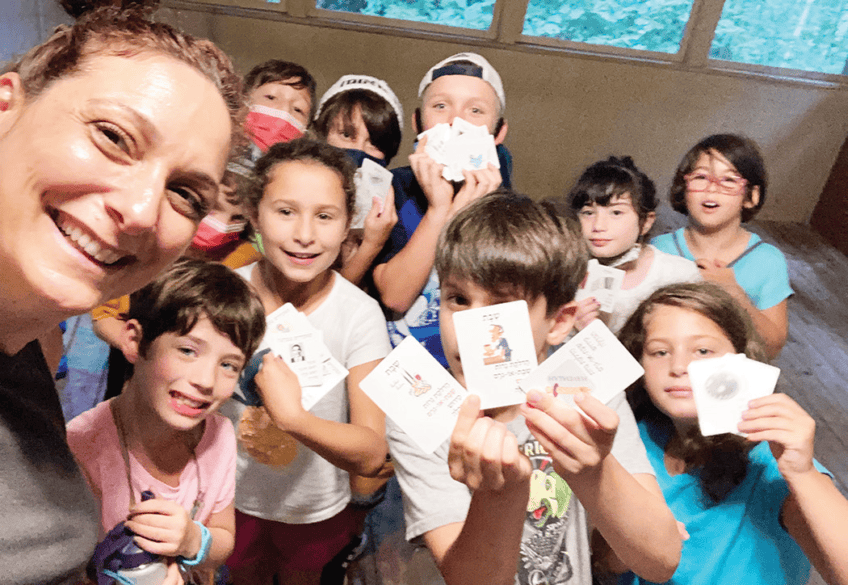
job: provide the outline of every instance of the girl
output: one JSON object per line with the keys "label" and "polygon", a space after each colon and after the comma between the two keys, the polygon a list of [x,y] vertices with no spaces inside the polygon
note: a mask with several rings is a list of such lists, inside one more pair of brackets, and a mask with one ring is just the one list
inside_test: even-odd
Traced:
{"label": "girl", "polygon": [[[385,168],[397,153],[401,141],[403,113],[399,100],[391,89],[383,80],[363,75],[344,75],[329,88],[319,102],[313,125],[315,133],[329,144],[346,150],[358,168],[367,157]],[[388,238],[397,220],[397,215],[394,203],[394,192],[392,188],[383,203],[375,200],[364,221],[364,229],[354,230],[343,245],[341,274],[356,285],[360,283]]]}
{"label": "girl", "polygon": [[814,422],[792,399],[781,393],[751,401],[738,428],[748,437],[727,434],[704,438],[700,433],[687,370],[691,360],[718,357],[728,353],[745,353],[749,358],[764,361],[765,355],[747,314],[724,289],[709,283],[671,285],[655,291],[634,313],[622,330],[619,338],[645,369],[644,377],[628,396],[639,424],[641,434],[667,502],[688,533],[673,584],[755,583],[807,583],[809,567],[805,552],[824,576],[835,575],[834,569],[844,561],[845,532],[827,512],[846,505],[829,477],[819,472],[813,459]]}
{"label": "girl", "polygon": [[252,223],[263,238],[264,258],[237,271],[256,288],[268,315],[289,301],[323,334],[323,341],[332,355],[350,371],[346,382],[340,382],[308,412],[302,408],[300,385],[284,361],[268,353],[255,380],[265,406],[245,408],[230,401],[229,413],[239,425],[238,434],[240,442],[236,498],[237,534],[235,551],[228,562],[235,583],[266,584],[276,573],[284,583],[317,583],[322,567],[356,535],[355,520],[344,511],[350,499],[348,472],[371,477],[379,472],[387,454],[383,414],[361,391],[358,384],[390,350],[384,319],[377,303],[331,269],[346,235],[353,202],[353,166],[342,151],[307,138],[273,146],[257,163],[247,202]]}
{"label": "girl", "polygon": [[[169,557],[169,583],[180,583],[179,567],[212,570],[224,562],[232,550],[234,538],[235,439],[230,421],[215,412],[232,394],[243,366],[260,342],[266,326],[261,302],[245,282],[221,264],[183,259],[150,284],[132,295],[130,307],[118,343],[133,370],[121,395],[78,416],[68,424],[68,442],[101,505],[101,537],[122,521],[135,533],[138,545],[148,552]],[[150,489],[157,497],[141,502],[141,493]]]}
{"label": "girl", "polygon": [[53,331],[62,321],[146,284],[181,254],[217,193],[232,137],[241,133],[240,81],[227,57],[209,41],[194,39],[165,24],[150,22],[137,12],[109,8],[84,15],[71,27],[62,27],[0,75],[0,273],[0,452],[4,453],[0,482],[0,507],[3,511],[3,541],[16,546],[0,546],[0,572],[5,583],[49,583],[74,579],[90,557],[98,536],[97,506],[68,449],[60,404],[36,337]]}
{"label": "girl", "polygon": [[[697,281],[701,279],[696,266],[693,262],[660,251],[652,246],[641,245],[656,218],[655,210],[658,203],[654,183],[637,168],[630,157],[610,157],[587,167],[567,197],[569,209],[579,220],[584,238],[592,256],[604,265],[616,267],[625,271],[622,287],[616,297],[613,311],[606,320],[610,329],[617,333],[641,301],[659,287],[676,282]],[[575,327],[582,329],[600,315],[600,304],[593,296],[578,302]]]}
{"label": "girl", "polygon": [[756,144],[748,138],[729,134],[720,134],[707,137],[690,149],[678,166],[670,191],[671,206],[677,211],[689,216],[689,225],[672,233],[659,236],[651,242],[660,250],[696,261],[704,278],[725,288],[748,312],[765,344],[769,358],[776,357],[785,343],[788,330],[787,299],[792,293],[785,259],[781,252],[744,228],[741,224],[752,219],[763,206],[766,196],[766,173],[763,159]]}

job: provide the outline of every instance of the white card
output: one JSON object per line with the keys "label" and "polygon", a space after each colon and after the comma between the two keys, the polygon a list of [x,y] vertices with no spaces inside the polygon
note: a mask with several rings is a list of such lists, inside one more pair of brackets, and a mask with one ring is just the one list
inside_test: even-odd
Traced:
{"label": "white card", "polygon": [[718,358],[692,361],[688,367],[688,373],[697,412],[701,435],[708,436],[726,433],[733,433],[744,437],[737,427],[750,401],[773,393],[780,373],[779,368],[750,359],[741,354],[728,354]]}
{"label": "white card", "polygon": [[595,320],[545,360],[541,365],[520,382],[521,389],[526,392],[532,389],[547,392],[571,402],[575,393],[585,390],[603,403],[607,403],[620,392],[624,390],[644,374],[644,370],[608,328],[600,320]]}
{"label": "white card", "polygon": [[600,310],[607,313],[612,313],[619,292],[626,272],[620,269],[601,265],[595,258],[588,262],[588,272],[585,286],[579,289],[574,300],[579,301],[589,297],[594,297],[600,305]]}
{"label": "white card", "polygon": [[481,409],[486,409],[523,403],[526,397],[518,384],[519,380],[527,376],[538,364],[526,300],[521,300],[457,312],[453,316],[454,325],[466,387],[471,393],[481,395]]}
{"label": "white card", "polygon": [[411,335],[405,339],[370,373],[360,382],[360,388],[426,453],[431,453],[450,437],[457,420],[459,408],[468,393]]}
{"label": "white card", "polygon": [[436,162],[440,164],[446,164],[445,148],[452,135],[452,126],[443,122],[416,136],[419,141],[425,136],[427,137],[427,142],[425,146],[425,153]]}
{"label": "white card", "polygon": [[392,183],[392,173],[367,157],[356,172],[354,179],[356,197],[353,217],[350,228],[359,229],[364,227],[365,219],[372,207],[375,197],[379,199],[381,212]]}

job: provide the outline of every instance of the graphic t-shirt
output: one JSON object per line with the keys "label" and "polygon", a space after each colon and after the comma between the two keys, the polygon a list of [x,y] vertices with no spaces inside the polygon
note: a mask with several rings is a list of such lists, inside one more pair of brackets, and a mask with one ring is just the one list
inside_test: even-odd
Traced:
{"label": "graphic t-shirt", "polygon": [[[528,585],[542,584],[557,585],[588,584],[592,583],[588,527],[585,509],[573,495],[570,487],[554,470],[551,457],[527,429],[522,416],[506,425],[516,436],[520,450],[530,459],[533,469],[515,580],[515,584]],[[407,539],[417,542],[423,534],[445,525],[465,521],[471,500],[471,493],[465,485],[451,478],[447,462],[449,442],[445,442],[431,455],[423,453],[400,428],[387,419],[387,434],[397,476],[403,492]],[[621,393],[607,404],[619,415],[620,421],[611,453],[630,474],[653,473],[631,411],[624,397]]]}

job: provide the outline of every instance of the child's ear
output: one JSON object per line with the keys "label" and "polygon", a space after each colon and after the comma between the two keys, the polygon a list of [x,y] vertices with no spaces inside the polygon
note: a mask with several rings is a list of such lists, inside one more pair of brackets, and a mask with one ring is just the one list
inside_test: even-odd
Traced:
{"label": "child's ear", "polygon": [[760,199],[760,191],[759,186],[754,186],[751,191],[750,198],[746,198],[743,202],[743,208],[749,209],[756,208],[759,203]]}
{"label": "child's ear", "polygon": [[546,337],[546,341],[549,346],[555,346],[562,343],[573,328],[577,306],[576,301],[571,301],[559,309],[553,317],[554,321]]}
{"label": "child's ear", "polygon": [[642,224],[640,231],[640,236],[645,236],[649,232],[653,225],[656,219],[656,212],[651,211],[647,214]]}
{"label": "child's ear", "polygon": [[505,139],[508,129],[508,123],[505,118],[501,118],[502,123],[500,125],[499,129],[497,129],[497,133],[494,137],[494,141],[496,145],[503,143]]}
{"label": "child's ear", "polygon": [[140,323],[134,319],[130,319],[125,322],[117,340],[119,349],[120,349],[129,363],[134,364],[138,361],[140,354],[140,346],[142,338],[142,329]]}

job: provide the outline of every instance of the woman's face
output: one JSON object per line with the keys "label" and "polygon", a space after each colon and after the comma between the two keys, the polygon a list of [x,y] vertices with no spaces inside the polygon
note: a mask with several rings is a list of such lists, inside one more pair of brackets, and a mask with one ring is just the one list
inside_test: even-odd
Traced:
{"label": "woman's face", "polygon": [[181,254],[190,241],[201,218],[214,203],[225,164],[232,128],[226,105],[213,83],[192,67],[170,57],[157,54],[143,54],[135,57],[95,56],[86,60],[78,73],[58,80],[29,102],[17,74],[0,76],[0,269],[4,275],[0,291],[3,301],[21,308],[39,306],[43,312],[77,313],[141,287]]}

